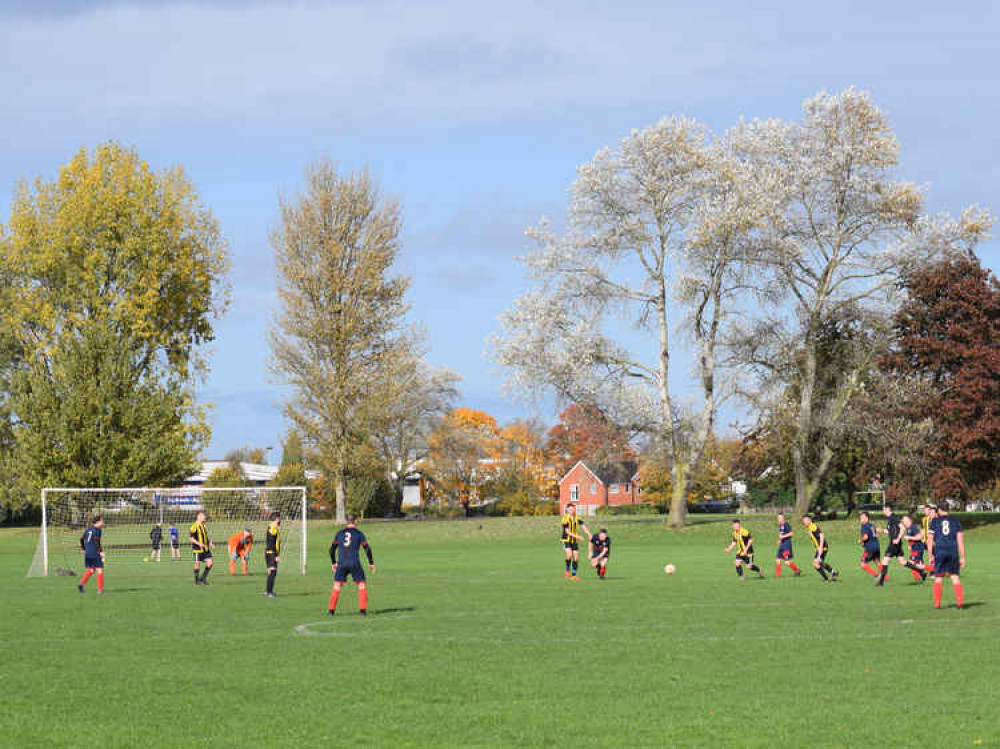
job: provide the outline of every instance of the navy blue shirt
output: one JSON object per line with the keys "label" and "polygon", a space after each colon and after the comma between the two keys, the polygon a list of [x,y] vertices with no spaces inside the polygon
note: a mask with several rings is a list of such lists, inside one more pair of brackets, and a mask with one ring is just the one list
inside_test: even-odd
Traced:
{"label": "navy blue shirt", "polygon": [[603,542],[599,537],[599,533],[592,535],[591,542],[593,549],[593,556],[598,556],[602,550],[607,549],[608,555],[610,555],[610,551],[611,541],[610,536],[606,536]]}
{"label": "navy blue shirt", "polygon": [[943,555],[958,556],[958,550],[957,535],[962,529],[960,522],[955,518],[948,516],[940,516],[931,521],[930,532],[934,538],[934,551],[935,555],[939,553]]}
{"label": "navy blue shirt", "polygon": [[177,541],[179,538],[179,531],[176,527],[170,526],[169,533],[171,541]]}
{"label": "navy blue shirt", "polygon": [[906,532],[907,540],[909,541],[911,551],[916,552],[923,552],[925,549],[924,541],[920,540],[921,529],[916,525],[911,525]]}
{"label": "navy blue shirt", "polygon": [[[336,534],[330,549],[331,562],[347,566],[360,566],[359,552],[364,547],[370,564],[374,563],[371,550],[363,531],[355,528],[343,528]],[[339,548],[339,563],[335,557]]]}
{"label": "navy blue shirt", "polygon": [[102,533],[101,529],[95,526],[89,526],[81,537],[80,543],[86,557],[99,557],[101,550],[101,537]]}
{"label": "navy blue shirt", "polygon": [[860,531],[861,537],[863,542],[865,551],[879,551],[879,545],[874,526],[871,522],[862,523]]}
{"label": "navy blue shirt", "polygon": [[790,546],[792,541],[792,537],[780,538],[781,536],[792,532],[791,524],[787,521],[779,525],[779,545],[786,546]]}

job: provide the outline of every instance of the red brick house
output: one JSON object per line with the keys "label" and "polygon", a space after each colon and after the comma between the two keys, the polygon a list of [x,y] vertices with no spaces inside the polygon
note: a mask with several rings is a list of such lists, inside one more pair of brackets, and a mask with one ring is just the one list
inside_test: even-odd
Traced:
{"label": "red brick house", "polygon": [[565,512],[566,505],[573,503],[577,505],[579,515],[593,515],[599,506],[637,504],[641,502],[637,462],[631,461],[623,461],[611,463],[591,469],[582,461],[578,461],[563,477],[559,482],[560,494],[560,512]]}

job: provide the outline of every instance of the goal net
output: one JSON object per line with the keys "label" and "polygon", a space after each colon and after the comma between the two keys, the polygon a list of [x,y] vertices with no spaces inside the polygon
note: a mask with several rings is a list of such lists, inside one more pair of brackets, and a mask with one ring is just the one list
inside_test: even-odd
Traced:
{"label": "goal net", "polygon": [[[172,559],[191,561],[190,528],[199,512],[204,511],[207,517],[206,526],[213,544],[215,562],[224,566],[228,559],[227,540],[248,527],[255,538],[250,554],[250,567],[262,566],[266,530],[271,512],[281,512],[281,556],[283,565],[297,565],[306,574],[306,491],[304,487],[261,487],[217,488],[185,487],[112,489],[48,488],[42,490],[42,524],[38,545],[28,573],[28,577],[81,573],[83,563],[79,537],[97,514],[103,516],[105,522],[102,544],[108,564],[140,566],[144,569],[170,569]],[[161,535],[159,554],[154,550],[155,528]],[[173,552],[172,535],[178,539]]]}

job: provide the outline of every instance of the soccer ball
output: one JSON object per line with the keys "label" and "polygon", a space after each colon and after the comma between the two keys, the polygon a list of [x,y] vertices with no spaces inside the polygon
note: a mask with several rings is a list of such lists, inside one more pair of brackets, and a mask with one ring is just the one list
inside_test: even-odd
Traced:
{"label": "soccer ball", "polygon": [[673,564],[669,563],[664,566],[664,572],[669,575],[675,574],[676,568]]}
{"label": "soccer ball", "polygon": [[143,562],[149,562],[149,557],[145,557],[143,560]]}

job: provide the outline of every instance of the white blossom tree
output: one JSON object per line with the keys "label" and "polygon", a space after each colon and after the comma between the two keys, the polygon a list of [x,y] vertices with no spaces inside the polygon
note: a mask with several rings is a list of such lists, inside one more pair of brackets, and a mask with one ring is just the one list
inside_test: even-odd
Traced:
{"label": "white blossom tree", "polygon": [[[581,166],[571,192],[570,225],[565,237],[552,234],[545,223],[527,233],[539,247],[524,260],[537,285],[501,317],[502,332],[492,340],[495,358],[510,371],[509,385],[518,392],[548,390],[569,401],[598,407],[612,422],[650,437],[669,457],[672,474],[671,526],[684,525],[689,472],[701,457],[712,428],[716,407],[716,345],[732,292],[739,286],[737,265],[750,244],[743,239],[759,227],[752,204],[756,198],[736,163],[727,157],[725,145],[710,146],[705,128],[692,120],[671,117],[624,139],[617,150],[602,149],[591,162]],[[703,396],[699,414],[684,408],[670,388],[673,346],[671,322],[687,308],[698,351],[696,366]],[[638,344],[628,347],[614,324],[628,322],[640,335]]]}
{"label": "white blossom tree", "polygon": [[[892,308],[900,274],[940,253],[973,244],[988,230],[991,220],[986,213],[973,208],[959,220],[923,215],[923,193],[914,184],[894,179],[899,147],[885,114],[873,104],[868,94],[849,89],[835,95],[822,93],[805,102],[803,122],[757,121],[737,127],[730,138],[742,161],[773,185],[775,205],[764,216],[769,237],[761,263],[778,303],[760,309],[741,331],[744,364],[755,373],[761,397],[777,387],[796,398],[790,413],[794,423],[791,453],[795,476],[797,513],[807,511],[830,465],[839,425],[884,339],[878,333]],[[855,346],[834,361],[824,361],[821,354],[826,334],[849,320],[864,326],[871,334],[854,336]]]}

